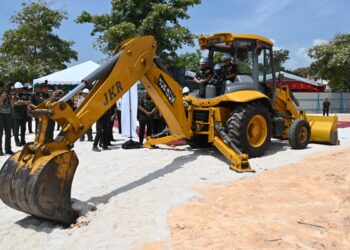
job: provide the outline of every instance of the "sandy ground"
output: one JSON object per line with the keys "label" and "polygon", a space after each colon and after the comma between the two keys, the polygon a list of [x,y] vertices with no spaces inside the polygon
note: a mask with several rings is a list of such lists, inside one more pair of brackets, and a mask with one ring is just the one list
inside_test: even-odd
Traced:
{"label": "sandy ground", "polygon": [[350,148],[318,154],[304,159],[299,163],[276,169],[248,179],[239,181],[224,187],[206,189],[202,191],[205,198],[177,208],[170,212],[168,224],[171,232],[170,237],[173,249],[345,249],[350,249]]}
{"label": "sandy ground", "polygon": [[[228,169],[228,163],[215,148],[200,150],[192,150],[187,145],[174,148],[165,146],[152,150],[147,149],[129,150],[120,149],[124,139],[115,134],[119,141],[111,150],[98,153],[90,151],[92,146],[90,142],[76,142],[75,149],[80,161],[73,183],[72,196],[74,200],[74,207],[82,210],[78,224],[68,229],[47,221],[41,220],[10,208],[0,202],[0,249],[65,249],[74,247],[74,249],[125,249],[138,248],[149,242],[159,242],[165,248],[171,248],[171,241],[164,241],[169,238],[170,233],[168,225],[168,212],[172,208],[190,201],[203,200],[206,194],[201,193],[202,188],[226,186],[237,180],[249,178],[284,165],[296,163],[304,157],[331,150],[343,150],[350,146],[350,128],[339,129],[340,146],[333,146],[310,144],[306,150],[291,150],[287,142],[274,140],[270,148],[264,157],[249,160],[251,165],[258,173],[238,174]],[[0,166],[4,163],[7,157],[0,157]],[[27,142],[34,137],[28,136]]]}

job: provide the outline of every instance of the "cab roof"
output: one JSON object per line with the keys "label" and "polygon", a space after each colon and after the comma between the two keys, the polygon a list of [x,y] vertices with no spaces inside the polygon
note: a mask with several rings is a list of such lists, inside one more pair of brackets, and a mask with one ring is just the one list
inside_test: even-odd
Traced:
{"label": "cab roof", "polygon": [[222,33],[218,33],[208,36],[201,36],[198,38],[199,44],[201,49],[204,49],[215,44],[220,43],[225,43],[229,44],[233,42],[237,39],[248,40],[253,40],[260,41],[267,44],[271,46],[273,46],[273,42],[269,39],[265,37],[259,35],[253,34],[242,34]]}

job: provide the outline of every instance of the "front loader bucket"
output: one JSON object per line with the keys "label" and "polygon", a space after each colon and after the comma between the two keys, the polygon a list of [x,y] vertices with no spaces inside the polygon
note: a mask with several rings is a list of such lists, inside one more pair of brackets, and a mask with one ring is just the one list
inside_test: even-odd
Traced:
{"label": "front loader bucket", "polygon": [[338,136],[337,125],[338,117],[336,116],[317,116],[307,115],[307,119],[311,127],[311,136],[310,141],[313,142],[325,143],[334,145],[339,144],[338,140]]}
{"label": "front loader bucket", "polygon": [[77,217],[77,213],[71,208],[71,187],[75,171],[78,164],[78,159],[74,151],[63,150],[59,150],[47,156],[43,156],[32,163],[32,158],[26,161],[20,160],[21,152],[18,152],[7,160],[0,171],[0,198],[4,203],[13,208],[35,216],[52,220],[57,221],[66,225],[74,222]]}

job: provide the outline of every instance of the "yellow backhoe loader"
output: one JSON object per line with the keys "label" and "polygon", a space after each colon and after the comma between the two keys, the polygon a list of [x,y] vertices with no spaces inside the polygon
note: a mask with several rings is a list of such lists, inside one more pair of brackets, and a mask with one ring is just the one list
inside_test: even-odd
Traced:
{"label": "yellow backhoe loader", "polygon": [[[295,104],[296,100],[287,88],[277,88],[273,68],[273,60],[272,41],[257,35],[240,35],[228,33],[220,33],[199,38],[200,49],[207,50],[209,66],[213,66],[219,53],[230,53],[239,70],[234,82],[224,82],[223,93],[218,94],[213,91],[213,85],[207,85],[207,98],[199,98],[192,94],[183,99],[181,86],[173,80],[159,60],[155,58],[156,42],[152,36],[146,36],[129,39],[116,48],[115,53],[111,60],[82,80],[81,84],[57,102],[47,101],[43,103],[34,110],[34,115],[40,119],[34,142],[29,143],[21,150],[7,160],[0,171],[0,198],[8,206],[35,216],[52,220],[65,224],[71,224],[76,218],[78,213],[71,208],[71,187],[74,174],[78,164],[78,159],[73,149],[74,143],[133,85],[139,80],[155,103],[165,119],[168,127],[169,134],[156,138],[147,138],[146,147],[169,142],[184,137],[192,147],[203,147],[213,144],[231,163],[231,169],[241,172],[252,171],[247,158],[262,155],[267,149],[272,137],[289,140],[291,147],[298,149],[305,148],[310,141],[333,144],[337,144],[337,117],[308,116],[302,110],[298,110]],[[92,90],[78,109],[74,111],[66,103],[71,97],[87,86],[93,86]],[[53,141],[48,141],[45,136],[49,119],[58,122],[62,128],[60,132]],[[267,74],[272,74],[272,81],[267,81]]]}

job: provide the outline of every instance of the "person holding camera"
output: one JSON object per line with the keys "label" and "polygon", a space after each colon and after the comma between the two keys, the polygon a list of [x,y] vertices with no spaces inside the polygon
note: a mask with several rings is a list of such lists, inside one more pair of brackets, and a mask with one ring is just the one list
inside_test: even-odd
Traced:
{"label": "person holding camera", "polygon": [[13,155],[13,152],[11,148],[11,130],[12,126],[11,107],[11,101],[10,97],[9,92],[5,90],[4,83],[5,82],[0,81],[0,156],[4,155],[2,139],[3,137],[3,133],[5,130],[5,154]]}

